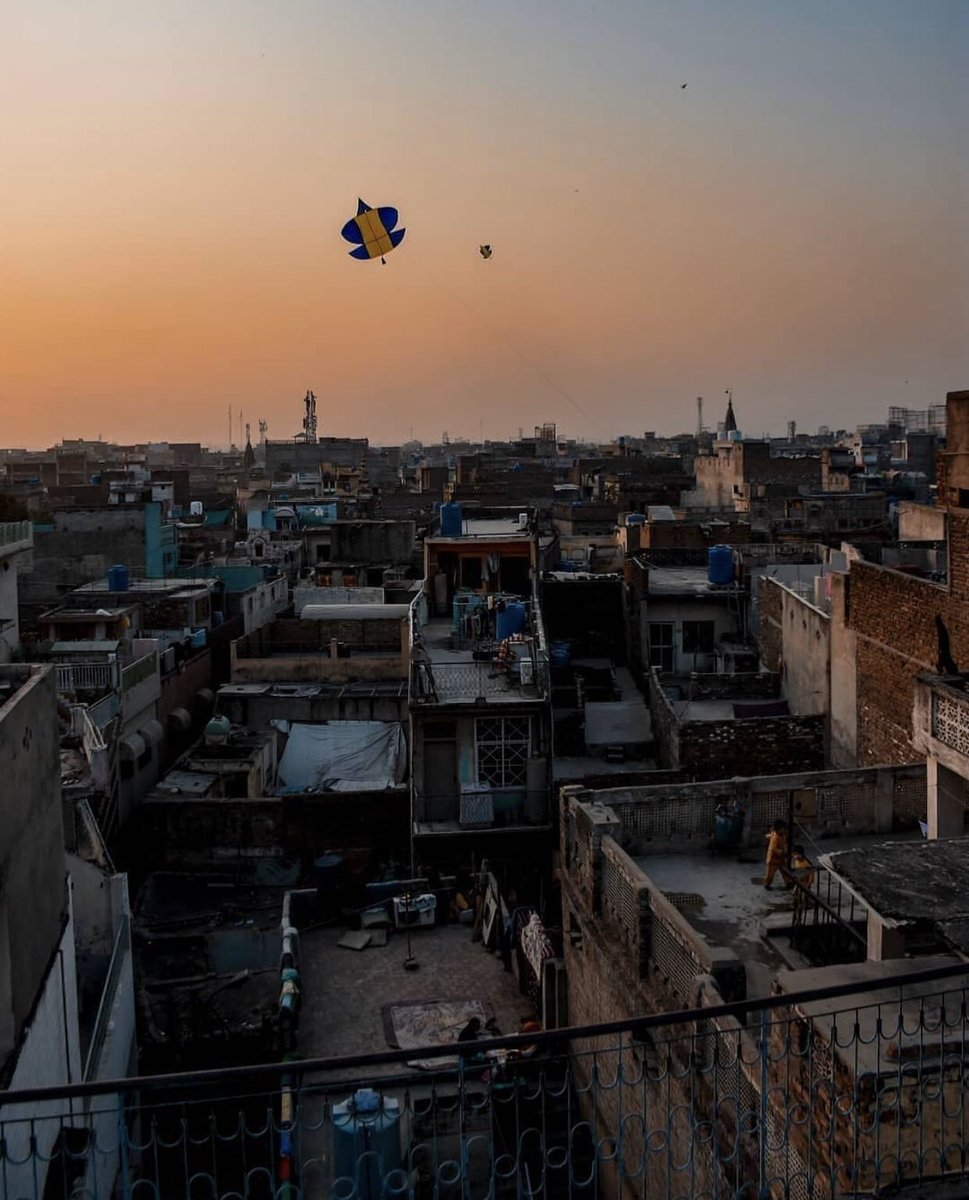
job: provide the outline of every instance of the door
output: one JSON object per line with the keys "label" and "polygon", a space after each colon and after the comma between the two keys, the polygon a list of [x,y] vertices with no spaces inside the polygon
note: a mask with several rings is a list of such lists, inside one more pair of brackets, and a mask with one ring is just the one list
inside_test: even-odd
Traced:
{"label": "door", "polygon": [[459,802],[457,775],[457,751],[456,742],[453,737],[448,740],[424,740],[424,821],[458,820]]}

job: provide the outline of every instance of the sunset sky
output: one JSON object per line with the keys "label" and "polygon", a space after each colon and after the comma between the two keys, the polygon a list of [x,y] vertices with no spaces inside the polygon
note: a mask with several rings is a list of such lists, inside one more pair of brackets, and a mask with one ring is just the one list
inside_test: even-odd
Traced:
{"label": "sunset sky", "polygon": [[[697,394],[715,422],[730,386],[744,433],[883,420],[891,403],[923,408],[969,382],[969,115],[964,70],[969,54],[969,0],[366,0],[34,0],[6,6],[0,39],[0,446],[44,446],[64,436],[226,442],[229,404],[282,438],[298,430],[305,389],[318,393],[322,434],[369,436],[372,442],[507,435],[552,419],[564,435],[603,437],[693,429]],[[359,197],[398,208],[408,235],[386,264],[351,260],[339,232]]]}

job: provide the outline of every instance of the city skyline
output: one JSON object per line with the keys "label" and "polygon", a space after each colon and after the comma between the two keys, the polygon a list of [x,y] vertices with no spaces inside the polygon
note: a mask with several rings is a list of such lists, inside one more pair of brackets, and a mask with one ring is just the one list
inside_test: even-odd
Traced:
{"label": "city skyline", "polygon": [[[179,440],[224,445],[229,403],[278,439],[296,433],[306,386],[319,395],[321,432],[386,444],[460,436],[502,439],[547,420],[577,439],[693,430],[697,394],[713,427],[732,386],[743,432],[780,434],[792,417],[805,429],[880,421],[891,404],[925,409],[966,378],[966,123],[955,70],[969,43],[969,13],[960,3],[767,5],[535,3],[370,5],[365,26],[351,5],[233,3],[153,5],[99,0],[75,15],[43,2],[11,16],[0,95],[18,118],[8,129],[2,227],[0,401],[8,445],[42,446],[97,430],[116,442]],[[339,235],[358,198],[397,207],[408,237],[385,265],[353,261]]]}

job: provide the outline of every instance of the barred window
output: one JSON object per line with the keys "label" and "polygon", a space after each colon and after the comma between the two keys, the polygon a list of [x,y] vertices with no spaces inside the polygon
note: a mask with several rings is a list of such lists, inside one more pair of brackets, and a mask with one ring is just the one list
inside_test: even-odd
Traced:
{"label": "barred window", "polygon": [[475,735],[478,781],[494,788],[525,786],[530,748],[530,717],[501,717],[496,718],[477,718],[475,722]]}

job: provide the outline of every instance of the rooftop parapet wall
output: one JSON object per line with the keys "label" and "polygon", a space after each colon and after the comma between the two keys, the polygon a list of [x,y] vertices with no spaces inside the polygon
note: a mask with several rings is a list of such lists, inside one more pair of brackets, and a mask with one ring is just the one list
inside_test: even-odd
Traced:
{"label": "rooftop parapet wall", "polygon": [[629,852],[638,857],[675,852],[704,854],[708,848],[718,804],[739,801],[746,810],[744,837],[746,844],[760,847],[768,827],[778,819],[790,820],[792,812],[799,824],[819,835],[881,833],[915,828],[926,819],[926,776],[922,765],[730,779],[686,784],[612,788],[595,791],[570,789],[571,794],[584,803],[596,801],[616,819],[619,829],[611,835]]}
{"label": "rooftop parapet wall", "polygon": [[818,770],[824,764],[824,718],[820,716],[786,716],[699,720],[683,719],[664,692],[654,669],[649,676],[650,709],[662,768],[686,772],[696,779],[709,779],[756,769],[790,771]]}
{"label": "rooftop parapet wall", "polygon": [[[614,811],[599,802],[584,802],[580,788],[563,791],[561,829],[563,874],[567,894],[584,909],[587,923],[591,917],[622,958],[626,971],[644,987],[663,996],[667,1005],[685,1007],[693,1003],[697,976],[713,975],[725,1000],[742,999],[745,994],[745,970],[732,950],[709,944],[631,858],[613,834],[622,835]],[[635,997],[629,996],[633,1011],[636,1006]]]}

